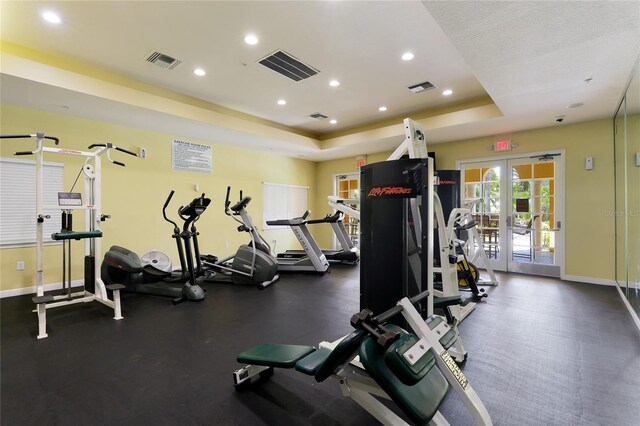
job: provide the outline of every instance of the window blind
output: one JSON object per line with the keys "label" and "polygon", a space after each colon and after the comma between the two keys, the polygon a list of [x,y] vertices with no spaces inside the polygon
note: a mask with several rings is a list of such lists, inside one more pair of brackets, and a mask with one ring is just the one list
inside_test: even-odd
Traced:
{"label": "window blind", "polygon": [[[35,161],[6,158],[0,158],[0,246],[35,244],[36,240],[36,168]],[[44,205],[58,205],[57,193],[63,191],[64,179],[64,165],[60,163],[44,162]],[[50,242],[52,233],[61,231],[61,211],[57,209],[44,210],[44,214],[52,217],[44,221],[44,242]]]}
{"label": "window blind", "polygon": [[266,225],[266,221],[285,219],[289,219],[302,216],[308,208],[308,188],[306,187],[289,185],[264,183],[264,224],[265,229],[279,229],[280,227]]}

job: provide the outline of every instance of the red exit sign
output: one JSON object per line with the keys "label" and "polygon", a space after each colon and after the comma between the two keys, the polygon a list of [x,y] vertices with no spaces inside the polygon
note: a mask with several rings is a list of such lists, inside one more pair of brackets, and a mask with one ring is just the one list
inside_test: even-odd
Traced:
{"label": "red exit sign", "polygon": [[511,140],[502,140],[500,141],[496,141],[494,144],[494,151],[510,151],[512,148]]}

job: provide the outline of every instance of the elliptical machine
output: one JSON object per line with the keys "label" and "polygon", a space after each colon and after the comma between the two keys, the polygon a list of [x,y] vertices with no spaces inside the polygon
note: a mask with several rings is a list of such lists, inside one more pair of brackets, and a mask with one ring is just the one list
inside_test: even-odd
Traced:
{"label": "elliptical machine", "polygon": [[240,191],[240,200],[232,206],[229,199],[231,187],[227,187],[225,203],[225,213],[241,225],[236,229],[240,232],[247,232],[252,240],[246,245],[241,245],[234,255],[219,260],[213,256],[201,256],[204,265],[217,273],[210,281],[243,285],[256,285],[259,289],[263,289],[277,281],[279,277],[277,273],[278,266],[277,259],[271,254],[271,248],[255,227],[246,209],[247,205],[251,202],[251,197],[242,195]]}
{"label": "elliptical machine", "polygon": [[[172,189],[163,207],[163,215],[166,221],[173,224],[174,228],[172,237],[175,238],[182,269],[177,276],[169,272],[165,272],[148,265],[143,266],[137,254],[123,247],[114,245],[105,254],[101,269],[101,276],[103,281],[108,284],[121,284],[126,287],[122,291],[169,297],[173,298],[173,303],[177,304],[187,300],[192,301],[204,300],[205,295],[204,290],[196,283],[196,268],[194,264],[194,252],[197,256],[196,263],[202,268],[199,258],[197,243],[197,231],[190,227],[206,209],[211,200],[202,196],[195,198],[188,206],[181,206],[178,210],[178,215],[184,222],[182,232],[176,223],[167,217],[166,209],[174,194]],[[192,250],[192,240],[194,244],[194,251]]]}

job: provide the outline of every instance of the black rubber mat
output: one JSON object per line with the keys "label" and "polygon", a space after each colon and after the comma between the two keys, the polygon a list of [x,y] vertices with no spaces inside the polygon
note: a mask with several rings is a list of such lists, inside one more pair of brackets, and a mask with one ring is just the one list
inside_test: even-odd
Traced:
{"label": "black rubber mat", "polygon": [[[334,340],[351,331],[348,318],[359,309],[358,269],[336,265],[324,276],[287,274],[275,285],[263,291],[227,285],[208,285],[206,301],[174,306],[166,299],[133,295],[123,296],[123,321],[114,321],[110,310],[95,303],[51,310],[48,314],[48,339],[36,341],[37,323],[29,295],[1,300],[1,421],[3,425],[351,425],[375,425],[374,419],[350,400],[341,396],[340,388],[331,380],[318,384],[312,378],[293,371],[279,371],[268,381],[243,393],[235,392],[231,372],[240,366],[235,361],[236,354],[258,343],[291,343],[316,346],[321,340]],[[640,337],[614,288],[518,275],[501,275],[501,286],[487,289],[489,295],[460,326],[470,356],[463,370],[486,405],[496,425],[637,425],[640,414]],[[441,410],[452,425],[474,424],[458,397],[449,395]]]}

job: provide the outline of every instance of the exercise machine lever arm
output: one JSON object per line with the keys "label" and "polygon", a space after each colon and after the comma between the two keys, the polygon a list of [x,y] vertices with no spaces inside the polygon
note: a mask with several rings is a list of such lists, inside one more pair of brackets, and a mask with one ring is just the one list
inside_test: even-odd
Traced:
{"label": "exercise machine lever arm", "polygon": [[51,136],[47,136],[42,133],[37,133],[35,134],[11,135],[2,135],[1,134],[0,139],[9,139],[30,138],[40,138],[52,140],[54,141],[57,146],[59,143],[59,138]]}

